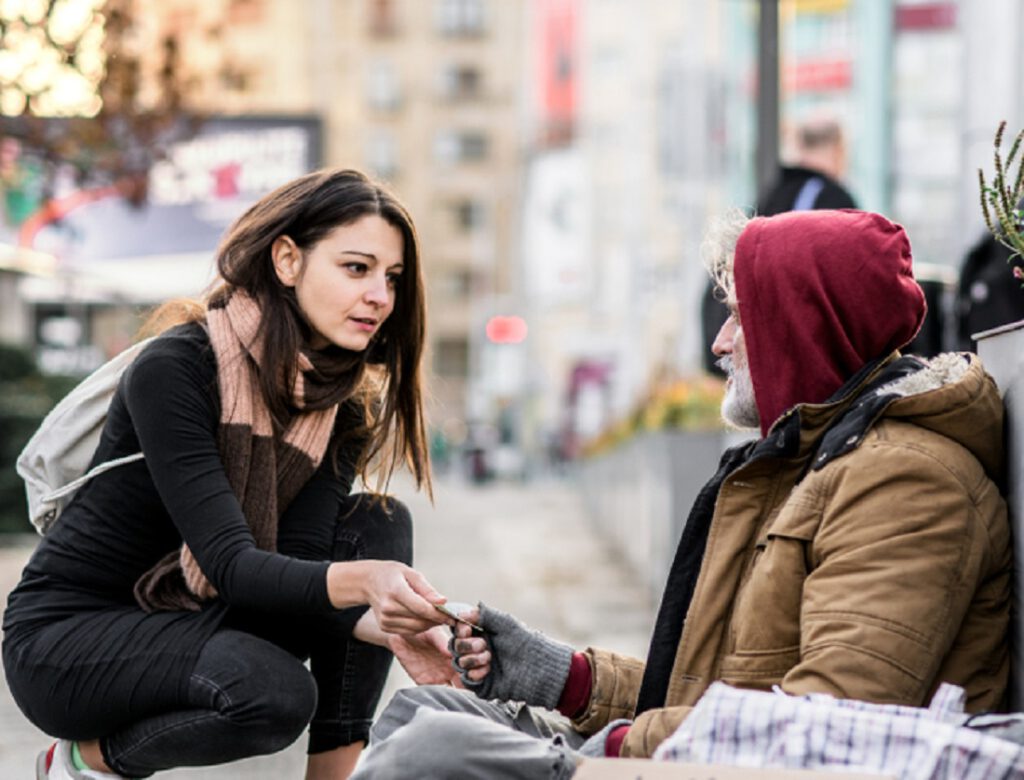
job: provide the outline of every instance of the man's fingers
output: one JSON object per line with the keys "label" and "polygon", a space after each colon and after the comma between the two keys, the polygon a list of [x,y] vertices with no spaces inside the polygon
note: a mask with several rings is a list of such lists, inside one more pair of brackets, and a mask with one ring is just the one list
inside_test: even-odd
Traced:
{"label": "man's fingers", "polygon": [[455,650],[458,655],[468,654],[476,654],[481,653],[487,650],[487,643],[483,638],[474,637],[472,638],[460,638],[455,641]]}
{"label": "man's fingers", "polygon": [[489,666],[491,662],[491,654],[488,650],[481,653],[468,655],[459,655],[457,663],[462,669],[471,670]]}

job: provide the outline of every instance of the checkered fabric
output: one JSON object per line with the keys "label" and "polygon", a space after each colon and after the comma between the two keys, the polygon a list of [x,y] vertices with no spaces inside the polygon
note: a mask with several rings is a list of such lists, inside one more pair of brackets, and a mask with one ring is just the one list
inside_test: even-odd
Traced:
{"label": "checkered fabric", "polygon": [[950,778],[969,780],[1024,779],[1024,746],[965,726],[970,717],[964,713],[964,691],[948,683],[941,686],[927,709],[838,699],[826,695],[788,696],[776,687],[775,692],[740,690],[717,682],[711,686],[676,732],[661,744],[653,757],[657,760],[763,767],[867,772],[907,780],[934,780]]}

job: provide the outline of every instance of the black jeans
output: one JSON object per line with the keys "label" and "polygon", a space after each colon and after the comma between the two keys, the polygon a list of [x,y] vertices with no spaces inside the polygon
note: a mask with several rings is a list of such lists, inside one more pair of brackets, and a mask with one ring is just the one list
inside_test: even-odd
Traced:
{"label": "black jeans", "polygon": [[[207,766],[275,752],[292,743],[310,725],[309,752],[314,754],[368,739],[369,727],[383,688],[392,657],[389,650],[355,640],[351,630],[368,607],[360,606],[324,615],[294,616],[229,609],[223,623],[205,644],[179,699],[150,703],[154,714],[110,730],[99,741],[105,760],[114,771],[128,777],[147,777],[157,771],[183,766]],[[308,558],[322,554],[336,561],[367,559],[395,560],[412,564],[412,524],[407,508],[390,498],[385,508],[363,496],[351,496],[337,527],[332,550],[319,552],[282,532],[277,540],[280,552]],[[82,687],[88,689],[88,710],[112,714],[131,710],[131,702],[121,701],[125,687],[93,685],[83,680]],[[74,712],[42,713],[44,723],[58,723],[65,734],[85,733],[96,726],[76,721]]]}

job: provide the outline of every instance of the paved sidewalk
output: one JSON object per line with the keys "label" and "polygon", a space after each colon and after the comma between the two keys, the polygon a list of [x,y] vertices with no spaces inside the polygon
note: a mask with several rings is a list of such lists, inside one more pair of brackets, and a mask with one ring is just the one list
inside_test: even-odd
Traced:
{"label": "paved sidewalk", "polygon": [[[392,492],[409,504],[416,522],[416,565],[440,591],[454,601],[483,601],[513,613],[525,622],[581,649],[591,644],[643,657],[655,609],[644,589],[614,551],[593,536],[583,514],[582,502],[572,483],[552,481],[472,487],[454,479],[437,482],[435,505],[396,479]],[[34,756],[49,740],[19,713],[4,686],[0,694],[0,779],[32,778]],[[158,775],[169,780],[282,780],[303,778],[305,738],[282,753],[216,768],[181,769]],[[0,548],[0,588],[4,597],[16,581],[35,541],[29,537],[18,546]],[[382,700],[386,703],[395,689],[412,684],[396,663]]]}

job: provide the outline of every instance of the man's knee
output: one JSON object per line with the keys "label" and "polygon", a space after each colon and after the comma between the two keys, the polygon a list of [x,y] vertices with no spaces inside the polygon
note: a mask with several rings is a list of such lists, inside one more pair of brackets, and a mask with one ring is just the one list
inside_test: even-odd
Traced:
{"label": "man's knee", "polygon": [[380,721],[372,729],[371,750],[367,755],[364,767],[368,777],[427,777],[434,778],[455,777],[467,770],[463,749],[472,745],[474,728],[480,720],[464,713],[437,710],[424,705],[413,710],[408,721],[394,724],[386,737],[379,737]]}
{"label": "man's knee", "polygon": [[422,686],[398,690],[371,728],[371,739],[374,743],[388,739],[398,729],[410,723],[420,709],[425,709],[442,712],[457,711],[462,708],[454,706],[455,702],[451,697],[467,695],[451,688],[440,686]]}

